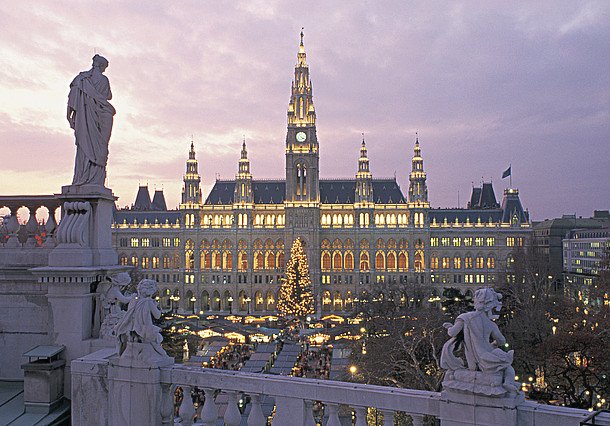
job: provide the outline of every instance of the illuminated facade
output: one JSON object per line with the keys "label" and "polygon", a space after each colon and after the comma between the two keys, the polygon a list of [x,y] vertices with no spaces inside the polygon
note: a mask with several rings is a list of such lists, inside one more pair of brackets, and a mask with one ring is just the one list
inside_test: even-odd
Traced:
{"label": "illuminated facade", "polygon": [[242,147],[235,180],[218,180],[203,202],[194,145],[190,149],[179,210],[155,209],[150,201],[147,188],[141,187],[133,209],[115,211],[114,238],[121,263],[138,266],[144,274],[160,282],[162,307],[188,311],[250,313],[274,312],[281,277],[294,239],[301,238],[306,248],[318,313],[350,311],[362,292],[371,292],[380,297],[395,297],[407,304],[412,286],[428,286],[431,294],[440,294],[444,287],[457,287],[467,292],[481,285],[497,283],[511,261],[511,253],[520,245],[528,244],[530,233],[529,217],[522,207],[516,189],[505,190],[502,206],[497,203],[490,182],[474,190],[468,209],[430,209],[420,142],[416,140],[411,164],[408,193],[405,198],[395,178],[374,179],[370,171],[366,142],[362,141],[355,179],[320,179],[319,170],[320,147],[316,136],[316,116],[306,55],[301,35],[288,111],[285,151],[286,177],[280,180],[257,180],[251,175],[245,140]]}

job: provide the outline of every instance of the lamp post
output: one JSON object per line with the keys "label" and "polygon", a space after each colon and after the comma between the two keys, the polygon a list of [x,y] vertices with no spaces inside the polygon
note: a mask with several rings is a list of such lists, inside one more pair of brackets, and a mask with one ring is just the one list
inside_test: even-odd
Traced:
{"label": "lamp post", "polygon": [[174,296],[175,306],[174,308],[175,312],[176,313],[177,313],[179,306],[180,296]]}
{"label": "lamp post", "polygon": [[189,299],[192,304],[192,309],[194,315],[195,313],[195,303],[196,299],[195,296],[193,296]]}
{"label": "lamp post", "polygon": [[230,313],[232,316],[232,305],[234,298],[233,300],[232,296],[229,296],[227,300],[229,304]]}
{"label": "lamp post", "polygon": [[251,298],[247,296],[244,299],[244,300],[247,304],[247,314],[250,315],[250,306]]}
{"label": "lamp post", "polygon": [[351,374],[351,378],[353,382],[354,379],[354,375],[357,371],[357,367],[355,365],[351,365],[353,366],[350,366],[349,370]]}

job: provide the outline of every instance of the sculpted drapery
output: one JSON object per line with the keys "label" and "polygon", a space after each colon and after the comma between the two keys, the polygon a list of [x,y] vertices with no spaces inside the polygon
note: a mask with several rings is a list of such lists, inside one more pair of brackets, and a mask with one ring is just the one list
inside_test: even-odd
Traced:
{"label": "sculpted drapery", "polygon": [[106,178],[106,165],[108,157],[108,145],[111,134],[115,109],[108,101],[112,99],[112,95],[108,78],[102,74],[108,66],[108,60],[96,54],[93,58],[93,66],[91,70],[79,73],[70,84],[70,90],[68,99],[67,116],[68,121],[75,134],[75,141],[77,148],[73,181],[73,185],[95,184],[103,186]]}

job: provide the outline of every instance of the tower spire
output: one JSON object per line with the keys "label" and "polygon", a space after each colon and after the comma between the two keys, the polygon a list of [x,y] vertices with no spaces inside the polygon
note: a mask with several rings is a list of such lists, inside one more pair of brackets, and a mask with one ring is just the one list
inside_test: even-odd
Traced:
{"label": "tower spire", "polygon": [[358,171],[356,175],[355,203],[369,203],[373,201],[372,174],[369,167],[369,162],[364,134],[362,132],[362,141],[360,151],[360,155],[358,163]]}
{"label": "tower spire", "polygon": [[194,142],[192,137],[191,141],[188,159],[186,163],[186,172],[183,178],[183,182],[182,203],[181,208],[193,208],[193,207],[201,204],[202,198],[200,184],[201,178],[198,172],[198,162],[196,158],[196,153],[194,147]]}
{"label": "tower spire", "polygon": [[418,137],[418,132],[416,132],[416,139],[414,149],[414,154],[412,160],[412,170],[409,176],[409,204],[413,206],[428,206],[428,194],[426,180],[426,174],[424,170],[423,161],[421,154],[421,150]]}
{"label": "tower spire", "polygon": [[247,155],[245,136],[243,137],[241,155],[238,166],[238,172],[236,176],[236,180],[234,198],[234,203],[239,204],[249,204],[253,203],[252,178],[250,171],[250,164]]}

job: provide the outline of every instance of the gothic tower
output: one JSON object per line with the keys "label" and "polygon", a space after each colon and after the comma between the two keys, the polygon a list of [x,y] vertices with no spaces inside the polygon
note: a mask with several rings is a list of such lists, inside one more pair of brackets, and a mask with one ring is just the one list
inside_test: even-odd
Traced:
{"label": "gothic tower", "polygon": [[189,157],[186,163],[186,172],[183,178],[182,203],[180,205],[180,210],[183,211],[183,223],[187,226],[195,226],[198,222],[198,214],[194,211],[200,209],[202,204],[202,195],[200,186],[201,178],[198,172],[198,164],[195,153],[193,140],[191,142]]}
{"label": "gothic tower", "polygon": [[238,173],[236,174],[234,195],[233,200],[233,206],[235,217],[235,222],[239,228],[246,228],[251,222],[251,212],[253,208],[254,201],[254,197],[252,185],[252,176],[250,172],[250,164],[247,155],[245,137],[242,146],[241,155],[238,166]]}
{"label": "gothic tower", "polygon": [[303,40],[303,35],[301,31],[301,41],[299,47],[292,86],[291,96],[287,114],[286,161],[286,201],[288,206],[316,207],[319,202],[319,147],[316,132],[316,117],[312,94],[312,88]]}
{"label": "gothic tower", "polygon": [[356,181],[355,200],[356,204],[361,204],[365,205],[373,202],[374,198],[373,198],[372,175],[369,168],[369,160],[367,154],[367,150],[365,141],[363,136],[363,138],[360,150],[360,155],[358,167],[358,171],[356,175]]}
{"label": "gothic tower", "polygon": [[416,139],[412,161],[412,170],[409,176],[408,207],[411,211],[412,223],[415,227],[422,227],[426,224],[427,209],[429,209],[428,194],[426,179],[426,174],[424,170],[423,161],[421,154],[421,150],[417,136]]}

